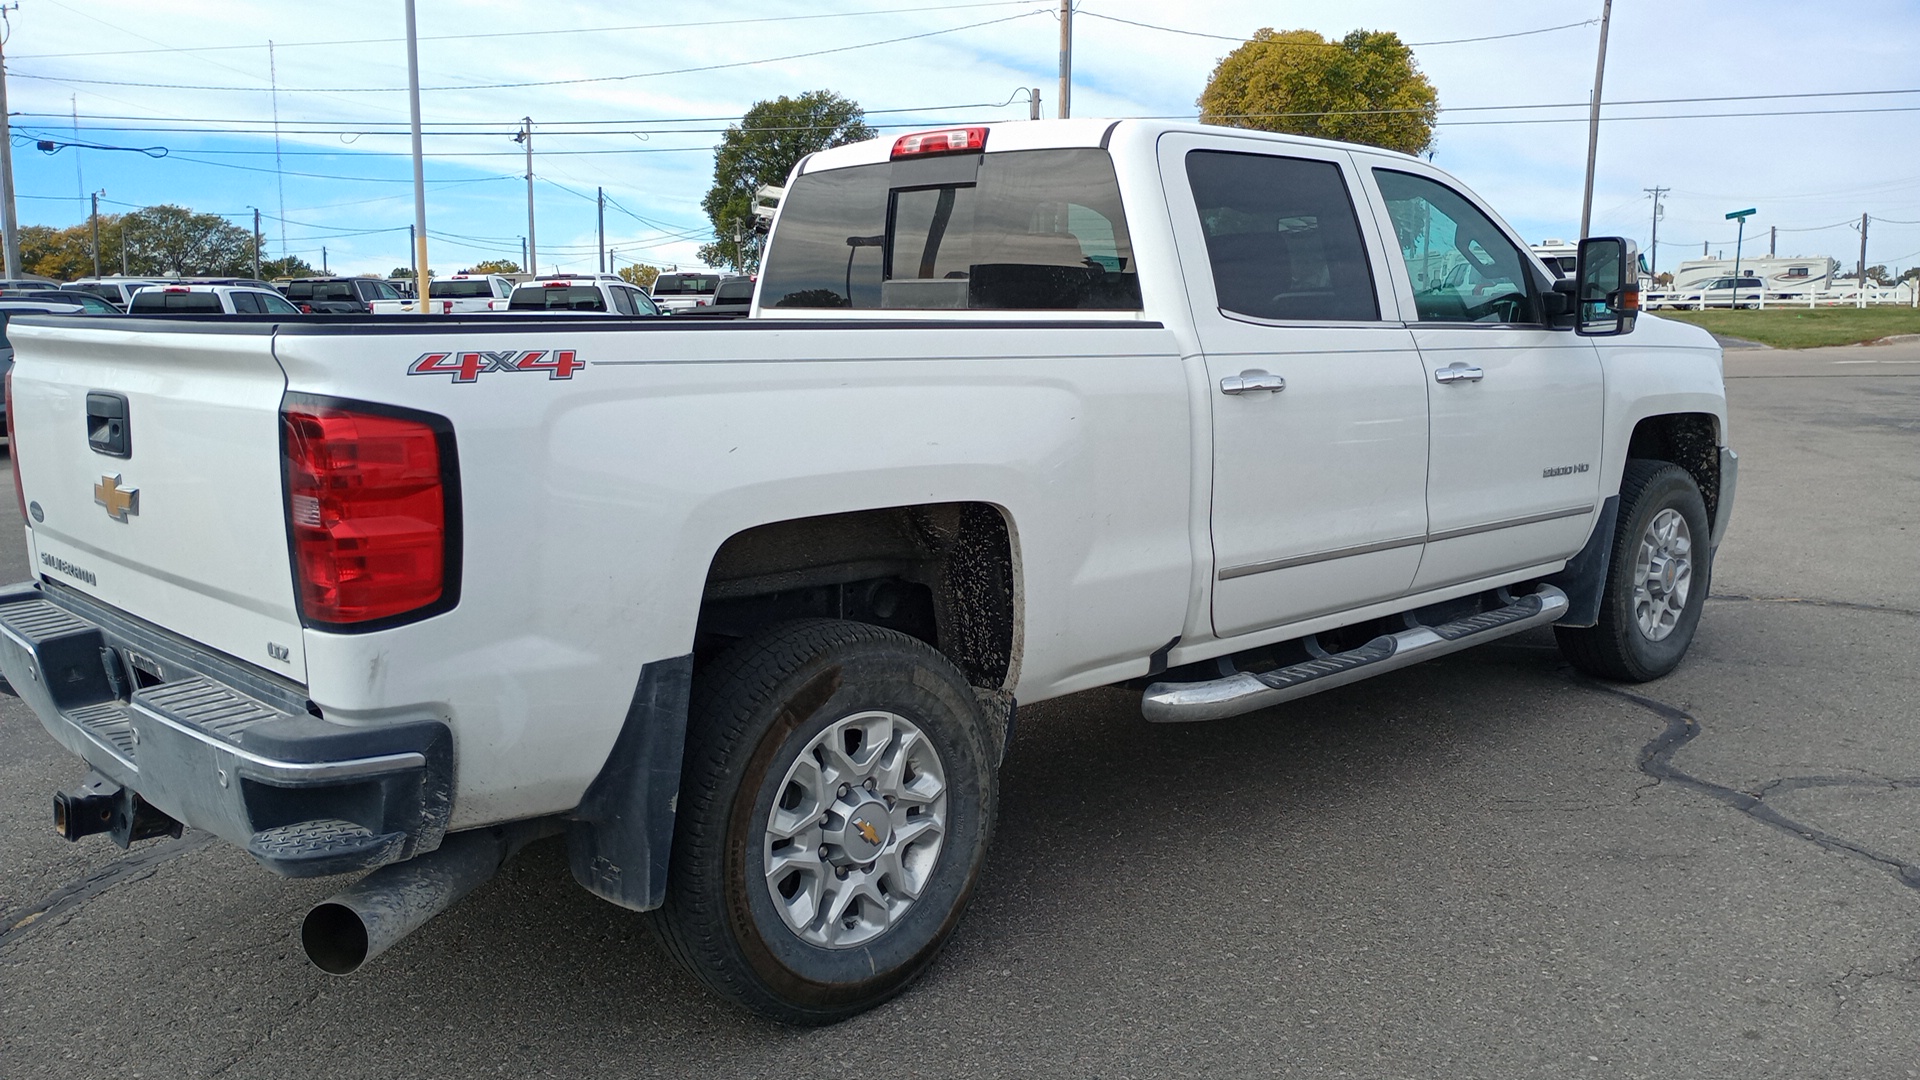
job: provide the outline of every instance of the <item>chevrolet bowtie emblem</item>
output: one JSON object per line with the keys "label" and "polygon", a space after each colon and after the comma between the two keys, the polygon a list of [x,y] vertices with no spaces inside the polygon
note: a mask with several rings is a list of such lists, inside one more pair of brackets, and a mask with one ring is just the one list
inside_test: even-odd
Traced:
{"label": "chevrolet bowtie emblem", "polygon": [[105,508],[112,519],[126,523],[130,515],[139,515],[139,489],[120,487],[122,476],[117,475],[105,476],[93,487],[94,501]]}
{"label": "chevrolet bowtie emblem", "polygon": [[880,844],[880,837],[877,830],[871,823],[858,819],[854,819],[853,823],[860,835],[870,844]]}

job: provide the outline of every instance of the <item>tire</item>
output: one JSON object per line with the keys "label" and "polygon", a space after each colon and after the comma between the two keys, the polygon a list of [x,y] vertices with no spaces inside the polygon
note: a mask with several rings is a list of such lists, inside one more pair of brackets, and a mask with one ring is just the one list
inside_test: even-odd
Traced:
{"label": "tire", "polygon": [[[696,675],[666,904],[650,916],[655,932],[672,955],[717,993],[771,1020],[810,1025],[832,1023],[873,1007],[899,992],[931,962],[959,922],[981,871],[997,806],[997,783],[980,708],[970,685],[944,657],[914,638],[883,628],[844,621],[812,620],[778,625],[731,647]],[[846,897],[845,916],[827,918]]]}
{"label": "tire", "polygon": [[1562,654],[1578,669],[1588,674],[1622,682],[1644,682],[1664,676],[1677,668],[1692,641],[1710,585],[1709,527],[1703,499],[1692,476],[1679,466],[1657,460],[1629,459],[1621,487],[1622,508],[1613,542],[1597,625],[1586,628],[1555,627]]}

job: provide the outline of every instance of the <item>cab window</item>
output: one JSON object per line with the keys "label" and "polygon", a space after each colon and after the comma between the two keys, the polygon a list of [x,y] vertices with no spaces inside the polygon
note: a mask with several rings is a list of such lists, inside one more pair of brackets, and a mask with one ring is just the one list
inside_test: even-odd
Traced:
{"label": "cab window", "polygon": [[1541,300],[1528,262],[1495,223],[1455,190],[1427,178],[1378,168],[1373,172],[1388,210],[1413,288],[1417,317],[1422,322],[1494,324],[1541,324]]}

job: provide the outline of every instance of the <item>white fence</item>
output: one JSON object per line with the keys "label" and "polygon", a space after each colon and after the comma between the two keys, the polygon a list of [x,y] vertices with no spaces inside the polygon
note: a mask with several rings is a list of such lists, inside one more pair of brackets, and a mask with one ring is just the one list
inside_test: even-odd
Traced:
{"label": "white fence", "polygon": [[[1910,280],[1890,286],[1871,285],[1864,289],[1846,283],[1820,291],[1781,293],[1760,289],[1739,289],[1737,306],[1749,308],[1793,308],[1893,306],[1920,307],[1920,283]],[[1713,295],[1706,297],[1701,289],[1646,293],[1642,306],[1649,310],[1735,307],[1734,290],[1713,290]]]}

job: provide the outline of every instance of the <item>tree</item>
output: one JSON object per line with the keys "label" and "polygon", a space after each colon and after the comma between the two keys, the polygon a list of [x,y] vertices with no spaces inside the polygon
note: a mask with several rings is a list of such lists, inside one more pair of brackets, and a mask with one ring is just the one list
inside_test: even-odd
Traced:
{"label": "tree", "polygon": [[465,272],[472,274],[516,274],[521,272],[519,265],[513,261],[501,259],[495,259],[476,263]]}
{"label": "tree", "polygon": [[1356,30],[1335,43],[1308,29],[1284,32],[1262,29],[1218,63],[1197,102],[1203,123],[1290,133],[1369,144],[1416,155],[1431,151],[1438,108],[1436,90],[1419,69],[1410,50],[1394,33]]}
{"label": "tree", "polygon": [[636,264],[617,269],[618,276],[625,281],[643,289],[650,289],[662,271],[659,267],[643,264]]}
{"label": "tree", "polygon": [[176,276],[236,276],[252,274],[254,233],[213,214],[197,213],[180,206],[165,204],[130,212],[120,219],[129,245],[129,269],[136,273],[161,273]]}
{"label": "tree", "polygon": [[1877,264],[1867,267],[1866,274],[1868,280],[1873,284],[1881,286],[1888,286],[1894,284],[1895,280],[1890,273],[1888,267],[1882,264]]}
{"label": "tree", "polygon": [[260,267],[260,277],[269,281],[281,278],[296,278],[317,276],[316,270],[302,258],[290,255],[279,259],[269,260],[263,258]]}
{"label": "tree", "polygon": [[754,232],[754,199],[759,186],[784,184],[792,168],[806,155],[830,147],[873,138],[877,132],[864,122],[864,113],[859,104],[824,89],[755,103],[738,124],[729,126],[716,153],[714,184],[701,203],[712,224],[717,242],[700,247],[699,256],[709,266],[726,266],[742,272],[756,264],[764,238]]}

